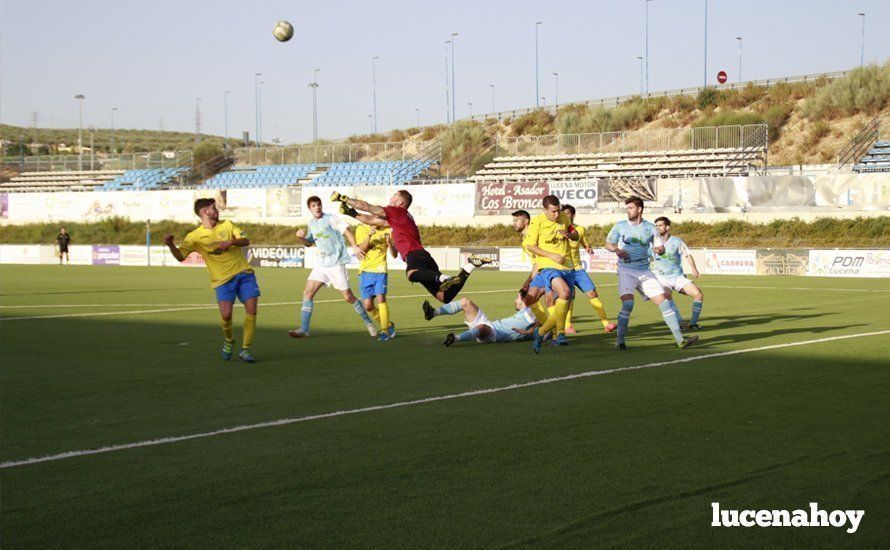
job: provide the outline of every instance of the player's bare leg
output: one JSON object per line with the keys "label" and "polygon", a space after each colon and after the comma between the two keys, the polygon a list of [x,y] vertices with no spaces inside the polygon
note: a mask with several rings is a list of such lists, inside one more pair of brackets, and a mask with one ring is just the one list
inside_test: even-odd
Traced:
{"label": "player's bare leg", "polygon": [[243,337],[241,349],[239,353],[239,358],[248,363],[253,363],[255,360],[250,351],[255,332],[257,311],[258,307],[258,297],[253,297],[244,302],[245,314],[245,318],[243,330]]}
{"label": "player's bare leg", "polygon": [[218,306],[221,318],[221,325],[224,336],[224,343],[221,352],[222,357],[225,361],[231,359],[233,353],[234,341],[233,328],[232,324],[233,302],[229,301],[219,301]]}
{"label": "player's bare leg", "polygon": [[369,335],[375,338],[378,336],[378,332],[366,310],[362,303],[357,299],[349,288],[340,291],[342,296],[347,303],[351,304],[356,312],[364,322]]}

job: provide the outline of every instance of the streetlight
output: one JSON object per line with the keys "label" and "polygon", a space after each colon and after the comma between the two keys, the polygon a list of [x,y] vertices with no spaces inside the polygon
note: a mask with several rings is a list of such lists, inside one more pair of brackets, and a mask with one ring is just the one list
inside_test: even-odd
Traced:
{"label": "streetlight", "polygon": [[455,106],[456,98],[455,75],[455,52],[454,54],[455,39],[458,33],[454,32],[451,35],[451,110],[452,121],[456,120],[456,110]]}
{"label": "streetlight", "polygon": [[224,91],[224,150],[228,152],[228,114],[227,101],[230,91]]}
{"label": "streetlight", "polygon": [[260,118],[259,95],[259,77],[262,76],[262,73],[255,73],[255,137],[255,141],[258,148],[260,144]]}
{"label": "streetlight", "polygon": [[312,90],[313,119],[313,142],[318,141],[317,126],[317,90],[318,86],[317,79],[317,74],[321,70],[317,68],[313,70],[313,81],[308,85]]}
{"label": "streetlight", "polygon": [[862,17],[862,29],[861,36],[862,34],[861,43],[860,67],[864,66],[864,55],[865,33],[865,19],[866,13],[860,12],[857,14]]}
{"label": "streetlight", "polygon": [[[648,94],[649,90],[649,64],[648,45],[649,41],[648,30],[648,4],[653,0],[644,0],[645,8],[645,53],[644,51],[645,59],[645,93]],[[642,95],[642,88],[641,93]]]}
{"label": "streetlight", "polygon": [[375,55],[372,59],[372,85],[373,123],[372,132],[375,133],[377,132],[377,114],[376,91],[376,61],[380,57]]}
{"label": "streetlight", "polygon": [[415,108],[416,118],[416,126],[419,130],[420,126],[420,110],[419,108]]}
{"label": "streetlight", "polygon": [[111,142],[112,154],[116,154],[115,139],[115,132],[114,117],[114,113],[118,110],[117,106],[111,109]]}
{"label": "streetlight", "polygon": [[373,114],[369,114],[368,116],[370,125],[370,132],[373,133],[374,133],[374,118]]}
{"label": "streetlight", "polygon": [[542,21],[536,21],[535,24],[535,77],[536,93],[535,91],[536,99],[536,107],[540,107],[540,103],[538,101],[538,97],[540,96],[539,73],[539,29],[542,24]]}
{"label": "streetlight", "polygon": [[708,13],[708,0],[704,0],[704,4],[705,8],[704,13],[704,62],[703,73],[704,77],[703,82],[703,86],[707,87],[707,35]]}
{"label": "streetlight", "polygon": [[491,111],[494,115],[495,111],[495,85],[493,84],[489,84],[489,85],[491,92]]}
{"label": "streetlight", "polygon": [[196,98],[195,105],[196,105],[195,116],[195,144],[198,144],[200,140],[200,102],[202,98]]}
{"label": "streetlight", "polygon": [[559,76],[558,72],[555,72],[551,74],[555,77],[555,107],[558,111],[559,100],[558,102],[558,76]]}
{"label": "streetlight", "polygon": [[451,123],[451,105],[450,101],[449,68],[449,57],[448,50],[452,40],[445,40],[445,95],[446,117],[446,122]]}
{"label": "streetlight", "polygon": [[742,78],[741,79],[742,57],[742,41],[743,39],[740,35],[735,37],[738,42],[738,82],[741,82]]}
{"label": "streetlight", "polygon": [[266,83],[262,79],[258,84],[258,94],[259,116],[259,138],[261,143],[263,138],[262,134],[263,130],[262,105],[262,86]]}
{"label": "streetlight", "polygon": [[94,135],[95,127],[91,125],[88,128],[90,139],[90,147],[91,151],[90,160],[90,171],[94,170],[94,161],[95,157],[94,144]]}
{"label": "streetlight", "polygon": [[471,119],[473,115],[472,106],[472,102],[468,102],[467,104],[469,108],[469,116]]}
{"label": "streetlight", "polygon": [[637,58],[640,62],[640,94],[643,95],[644,91],[644,68],[643,63],[644,57],[642,56],[637,56]]}
{"label": "streetlight", "polygon": [[78,94],[73,97],[78,100],[78,113],[79,111],[78,120],[79,121],[78,128],[78,170],[83,171],[82,160],[82,105],[85,98],[84,94]]}

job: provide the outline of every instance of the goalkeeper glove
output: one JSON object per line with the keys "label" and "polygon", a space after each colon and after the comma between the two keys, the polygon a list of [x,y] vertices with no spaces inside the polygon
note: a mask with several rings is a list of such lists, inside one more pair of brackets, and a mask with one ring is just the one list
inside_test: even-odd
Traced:
{"label": "goalkeeper glove", "polygon": [[344,203],[350,198],[345,195],[343,195],[336,191],[333,191],[331,197],[331,201]]}
{"label": "goalkeeper glove", "polygon": [[359,213],[353,208],[348,206],[345,202],[341,202],[339,208],[339,212],[344,215],[355,218]]}

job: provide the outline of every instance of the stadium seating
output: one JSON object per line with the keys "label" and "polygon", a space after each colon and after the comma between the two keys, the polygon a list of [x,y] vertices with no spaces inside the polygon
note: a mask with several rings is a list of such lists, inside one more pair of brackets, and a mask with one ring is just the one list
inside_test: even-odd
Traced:
{"label": "stadium seating", "polygon": [[218,173],[204,183],[203,188],[238,188],[277,187],[295,185],[317,168],[315,164],[283,164],[281,165],[246,166],[237,167],[231,170]]}
{"label": "stadium seating", "polygon": [[209,179],[202,185],[206,188],[238,188],[277,187],[297,184],[335,186],[401,184],[414,178],[430,166],[432,161],[409,161],[360,162],[323,164],[293,164],[250,166],[239,166],[216,175]]}
{"label": "stadium seating", "polygon": [[142,169],[127,170],[110,181],[99,187],[94,190],[110,191],[125,190],[146,190],[158,188],[169,183],[175,178],[188,172],[188,167],[174,167],[170,168]]}
{"label": "stadium seating", "polygon": [[564,180],[597,177],[684,177],[738,175],[749,173],[749,164],[736,161],[744,151],[734,148],[719,149],[573,154],[534,156],[497,157],[476,172],[475,179],[499,179],[505,181],[520,181],[533,179]]}
{"label": "stadium seating", "polygon": [[866,154],[859,161],[854,167],[854,171],[859,172],[881,172],[890,171],[890,141],[877,141]]}
{"label": "stadium seating", "polygon": [[24,172],[17,176],[13,176],[8,182],[0,183],[0,191],[26,192],[45,191],[87,191],[99,188],[123,174],[122,170],[87,170],[83,171],[46,171]]}

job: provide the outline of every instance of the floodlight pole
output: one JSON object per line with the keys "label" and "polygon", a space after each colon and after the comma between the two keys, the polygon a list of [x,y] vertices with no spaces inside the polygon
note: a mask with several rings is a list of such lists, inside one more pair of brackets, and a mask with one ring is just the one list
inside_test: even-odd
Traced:
{"label": "floodlight pole", "polygon": [[866,13],[861,12],[857,14],[862,17],[861,44],[860,63],[860,67],[864,67],[864,55],[865,33],[865,19]]}
{"label": "floodlight pole", "polygon": [[447,40],[445,43],[445,91],[446,123],[451,123],[451,114],[449,74],[449,55],[448,50],[451,40]]}
{"label": "floodlight pole", "polygon": [[452,122],[456,120],[456,106],[455,108],[456,101],[455,68],[455,53],[454,49],[455,45],[455,39],[458,34],[456,31],[451,34],[451,112]]}
{"label": "floodlight pole", "polygon": [[707,85],[707,48],[708,42],[707,37],[708,15],[708,0],[705,0],[704,5],[705,5],[704,18],[704,56],[703,79],[703,86],[706,87]]}
{"label": "floodlight pole", "polygon": [[230,93],[230,91],[224,91],[224,150],[228,152],[228,108],[227,104],[228,96]]}
{"label": "floodlight pole", "polygon": [[640,94],[643,95],[644,91],[644,56],[637,56],[637,58],[640,62]]}
{"label": "floodlight pole", "polygon": [[259,78],[263,73],[255,73],[255,139],[256,147],[260,146],[259,126],[260,126],[259,118],[260,120],[259,107]]}
{"label": "floodlight pole", "polygon": [[737,35],[736,39],[738,42],[738,76],[737,81],[740,83],[742,80],[742,37]]}
{"label": "floodlight pole", "polygon": [[111,142],[112,154],[116,154],[115,137],[114,112],[119,108],[115,107],[111,109]]}
{"label": "floodlight pole", "polygon": [[491,111],[493,115],[496,112],[495,109],[495,84],[489,84],[489,85],[491,92]]}
{"label": "floodlight pole", "polygon": [[83,94],[78,94],[74,96],[78,101],[78,168],[79,172],[83,170],[82,159],[82,146],[83,142],[82,137],[82,104],[85,97]]}
{"label": "floodlight pole", "polygon": [[555,109],[558,110],[559,103],[558,98],[558,84],[559,80],[558,79],[559,75],[557,71],[551,74],[555,77]]}
{"label": "floodlight pole", "polygon": [[539,29],[543,22],[538,20],[535,24],[535,87],[536,107],[540,108],[540,103],[539,99],[540,95],[539,72]]}
{"label": "floodlight pole", "polygon": [[[649,53],[648,47],[649,43],[648,24],[648,4],[653,0],[644,0],[645,8],[645,53],[644,51],[645,59],[645,93],[648,94],[649,92]],[[642,94],[642,88],[641,91]]]}
{"label": "floodlight pole", "polygon": [[373,117],[372,133],[377,133],[377,113],[376,90],[376,60],[379,59],[379,56],[372,56],[372,104],[373,109],[372,111]]}

